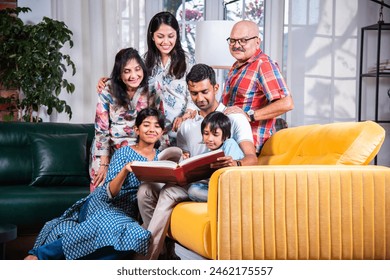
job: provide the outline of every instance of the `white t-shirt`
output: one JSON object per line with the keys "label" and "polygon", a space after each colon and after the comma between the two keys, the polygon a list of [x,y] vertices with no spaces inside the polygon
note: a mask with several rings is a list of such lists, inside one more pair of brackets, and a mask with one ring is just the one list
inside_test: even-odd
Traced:
{"label": "white t-shirt", "polygon": [[[198,114],[192,119],[188,119],[182,123],[178,131],[177,136],[177,146],[183,150],[189,152],[191,156],[202,154],[208,150],[205,144],[203,144],[202,137],[201,128],[201,124],[204,118]],[[252,131],[250,125],[248,121],[244,115],[239,113],[228,114],[231,124],[231,137],[239,144],[243,141],[249,141],[253,144],[253,140]],[[226,106],[221,103],[216,109],[216,111],[222,112],[225,110]]]}

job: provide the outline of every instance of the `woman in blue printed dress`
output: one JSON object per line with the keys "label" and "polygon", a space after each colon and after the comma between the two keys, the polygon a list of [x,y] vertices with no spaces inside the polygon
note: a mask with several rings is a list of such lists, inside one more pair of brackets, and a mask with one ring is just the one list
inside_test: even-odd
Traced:
{"label": "woman in blue printed dress", "polygon": [[95,120],[95,137],[91,149],[90,174],[91,179],[90,190],[91,192],[99,185],[103,183],[106,176],[110,159],[114,151],[121,147],[134,144],[136,139],[136,134],[133,128],[138,112],[142,109],[148,107],[154,107],[154,98],[149,94],[147,80],[148,82],[148,76],[146,67],[142,59],[136,50],[132,48],[127,48],[119,51],[115,58],[115,63],[110,78],[105,87],[98,95]]}
{"label": "woman in blue printed dress", "polygon": [[137,116],[134,130],[138,137],[136,144],[118,149],[114,154],[109,166],[106,181],[87,197],[78,201],[66,211],[60,217],[47,222],[39,234],[33,248],[25,259],[29,260],[68,259],[116,259],[136,257],[137,254],[146,255],[148,250],[151,233],[137,223],[138,211],[136,195],[140,182],[132,172],[131,165],[133,161],[148,161],[157,160],[159,141],[164,131],[164,118],[157,109],[147,108],[140,111]]}

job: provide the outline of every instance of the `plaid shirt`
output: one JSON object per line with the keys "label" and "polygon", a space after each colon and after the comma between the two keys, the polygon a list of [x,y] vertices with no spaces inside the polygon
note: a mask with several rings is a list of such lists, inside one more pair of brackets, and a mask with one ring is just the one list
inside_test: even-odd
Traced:
{"label": "plaid shirt", "polygon": [[[255,55],[242,65],[237,67],[237,62],[233,65],[228,74],[227,81],[222,96],[222,103],[227,106],[237,106],[243,109],[247,113],[250,109],[255,110],[262,108],[274,101],[284,97],[290,95],[289,90],[276,62],[272,61],[270,57],[265,54],[259,49]],[[251,122],[251,126],[257,154],[259,153],[264,143],[275,131],[275,118],[266,120]]]}

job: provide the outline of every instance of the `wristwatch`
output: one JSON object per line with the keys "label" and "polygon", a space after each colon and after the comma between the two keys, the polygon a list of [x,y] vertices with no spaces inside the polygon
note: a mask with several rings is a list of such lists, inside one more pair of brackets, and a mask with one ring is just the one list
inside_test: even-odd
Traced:
{"label": "wristwatch", "polygon": [[247,113],[247,114],[249,117],[251,122],[254,122],[255,121],[254,114],[254,110],[250,109]]}

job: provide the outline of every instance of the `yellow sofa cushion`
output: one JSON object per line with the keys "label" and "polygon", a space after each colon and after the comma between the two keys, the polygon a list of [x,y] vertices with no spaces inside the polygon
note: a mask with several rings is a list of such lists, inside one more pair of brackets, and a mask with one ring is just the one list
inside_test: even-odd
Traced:
{"label": "yellow sofa cushion", "polygon": [[375,122],[369,121],[364,122],[344,122],[319,125],[311,125],[285,129],[279,131],[272,136],[265,144],[259,157],[258,164],[267,165],[319,164],[365,165],[370,163],[378,152],[385,138],[385,130]]}
{"label": "yellow sofa cushion", "polygon": [[211,247],[211,242],[210,221],[207,210],[207,203],[202,203],[189,201],[187,202],[183,202],[177,205],[174,209],[171,216],[171,225],[169,235],[176,240],[180,240],[180,244],[202,256],[208,258],[212,258]]}
{"label": "yellow sofa cushion", "polygon": [[311,125],[295,127],[280,130],[274,134],[267,141],[261,151],[261,153],[258,159],[258,165],[281,165],[288,164],[291,159],[295,154],[304,138],[308,134],[315,128],[321,126],[317,124],[315,125]]}

